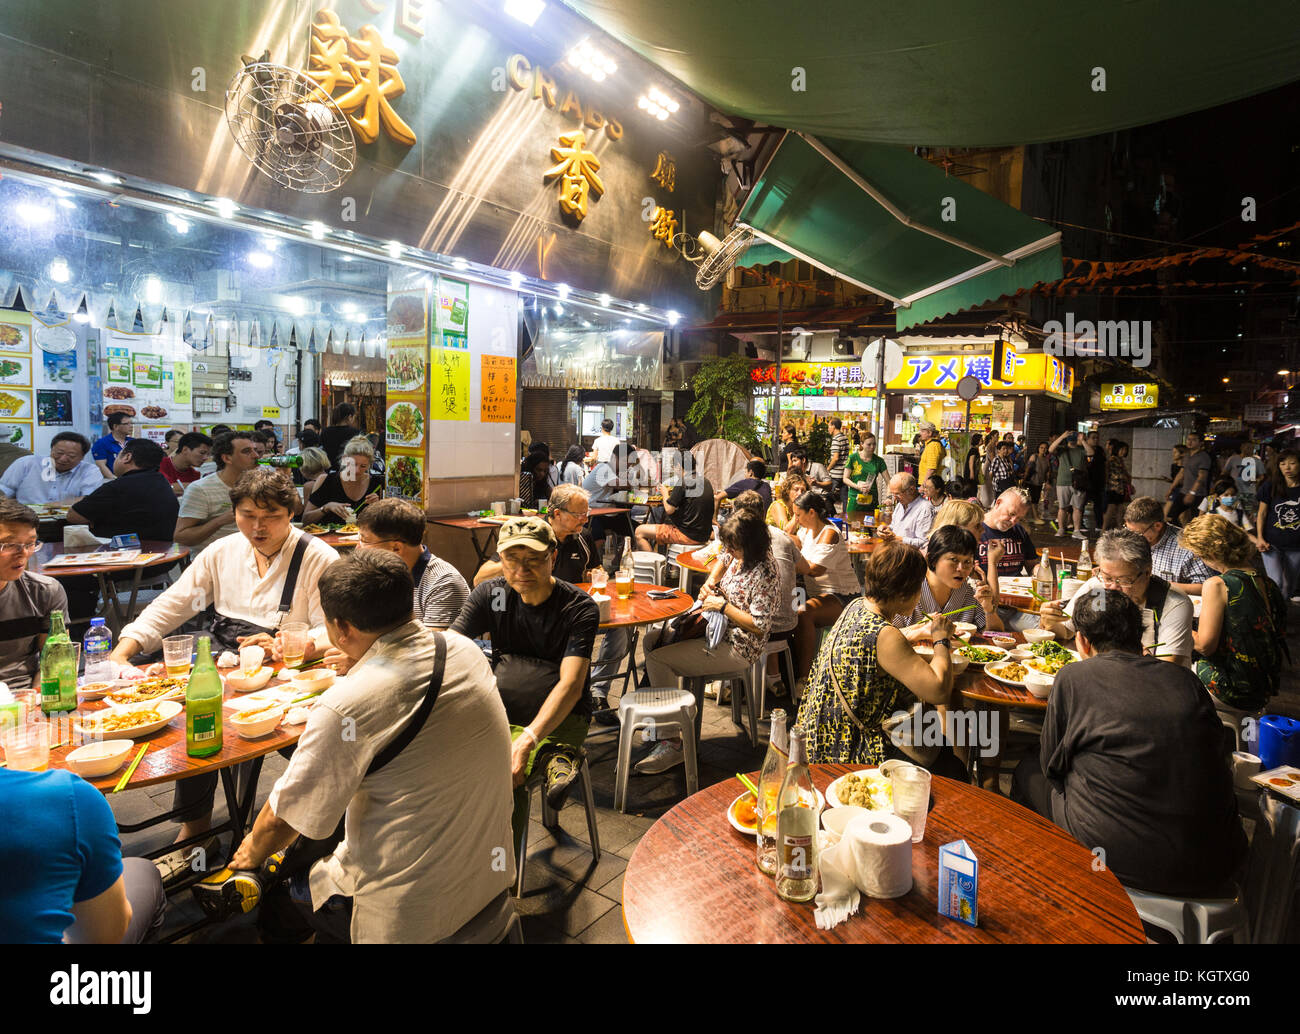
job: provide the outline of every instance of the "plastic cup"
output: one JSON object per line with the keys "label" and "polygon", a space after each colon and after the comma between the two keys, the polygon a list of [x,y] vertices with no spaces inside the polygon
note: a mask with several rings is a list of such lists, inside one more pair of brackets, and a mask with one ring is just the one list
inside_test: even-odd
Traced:
{"label": "plastic cup", "polygon": [[195,636],[187,634],[166,637],[162,642],[164,663],[168,677],[179,677],[187,675],[191,670]]}
{"label": "plastic cup", "polygon": [[602,568],[594,568],[591,574],[591,585],[593,592],[604,590],[608,584],[608,573]]}
{"label": "plastic cup", "polygon": [[48,722],[37,721],[14,727],[5,728],[0,734],[0,746],[4,750],[6,765],[11,771],[42,771],[47,768],[50,748],[50,726]]}
{"label": "plastic cup", "polygon": [[914,766],[896,768],[891,775],[891,790],[894,813],[908,821],[912,829],[912,843],[919,843],[923,839],[927,820],[931,781],[930,771]]}
{"label": "plastic cup", "polygon": [[282,625],[279,630],[282,655],[285,666],[292,668],[299,667],[304,661],[307,646],[309,627],[305,622],[290,622]]}

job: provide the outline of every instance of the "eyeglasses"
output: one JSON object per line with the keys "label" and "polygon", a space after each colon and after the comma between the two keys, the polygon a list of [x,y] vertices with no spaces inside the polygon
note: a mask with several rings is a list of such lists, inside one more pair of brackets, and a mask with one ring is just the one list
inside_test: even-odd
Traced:
{"label": "eyeglasses", "polygon": [[589,517],[589,511],[584,511],[580,512],[574,511],[561,507],[552,507],[552,511],[566,514],[575,518],[579,518],[585,522]]}
{"label": "eyeglasses", "polygon": [[1108,587],[1113,586],[1122,590],[1130,588],[1138,581],[1141,580],[1142,576],[1123,578],[1119,578],[1108,574],[1100,569],[1096,569],[1093,574],[1103,586]]}
{"label": "eyeglasses", "polygon": [[41,545],[39,541],[24,543],[0,543],[0,554],[5,554],[30,553],[39,549]]}
{"label": "eyeglasses", "polygon": [[549,552],[542,552],[530,551],[533,555],[525,557],[521,556],[512,558],[502,553],[500,559],[503,566],[514,569],[525,567],[532,569],[544,567],[550,556]]}

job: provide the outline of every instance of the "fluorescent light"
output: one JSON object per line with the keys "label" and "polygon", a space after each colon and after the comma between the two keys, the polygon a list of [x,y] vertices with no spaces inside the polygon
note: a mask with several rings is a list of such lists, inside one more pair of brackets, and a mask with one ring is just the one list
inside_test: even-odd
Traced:
{"label": "fluorescent light", "polygon": [[639,312],[644,312],[647,310],[647,306],[643,303],[639,303],[635,305],[635,309]]}
{"label": "fluorescent light", "polygon": [[567,298],[571,292],[571,288],[566,284],[562,283],[556,286],[556,291],[561,298]]}
{"label": "fluorescent light", "polygon": [[305,299],[295,296],[285,299],[285,308],[294,316],[301,317],[305,315],[307,311],[307,303]]}
{"label": "fluorescent light", "polygon": [[90,172],[91,177],[102,184],[111,185],[120,185],[123,181],[118,177],[108,172]]}
{"label": "fluorescent light", "polygon": [[51,209],[43,205],[31,202],[18,202],[15,207],[16,213],[22,221],[30,225],[44,224],[52,219],[54,214]]}
{"label": "fluorescent light", "polygon": [[403,252],[403,246],[400,241],[390,240],[385,246],[388,254],[393,258],[400,258]]}
{"label": "fluorescent light", "polygon": [[357,313],[357,308],[356,304],[349,302],[343,302],[338,306],[338,310],[341,314],[350,315]]}
{"label": "fluorescent light", "polygon": [[272,265],[273,259],[271,255],[264,251],[257,250],[248,253],[247,258],[248,262],[255,267],[261,269],[267,269]]}
{"label": "fluorescent light", "polygon": [[452,260],[453,267],[459,270],[464,270],[468,268],[469,262],[463,258],[457,257]]}
{"label": "fluorescent light", "polygon": [[58,257],[51,262],[48,268],[48,274],[50,279],[58,283],[67,283],[71,276],[67,262],[64,258]]}
{"label": "fluorescent light", "polygon": [[191,222],[172,212],[168,212],[165,216],[165,219],[175,232],[182,235],[187,234],[191,227]]}
{"label": "fluorescent light", "polygon": [[162,281],[156,276],[146,276],[143,283],[145,299],[146,303],[155,304],[161,302],[162,298]]}
{"label": "fluorescent light", "polygon": [[670,310],[667,314],[667,318],[670,325],[676,325],[680,319],[680,314],[674,310]]}
{"label": "fluorescent light", "polygon": [[608,307],[610,305],[611,299],[610,295],[603,293],[599,296],[600,305]]}
{"label": "fluorescent light", "polygon": [[217,198],[208,203],[225,219],[231,219],[235,213],[239,211],[239,206],[229,199],[223,198]]}
{"label": "fluorescent light", "polygon": [[79,323],[89,323],[90,317],[85,311],[79,311],[73,314],[72,319]]}
{"label": "fluorescent light", "polygon": [[313,221],[305,225],[313,240],[322,240],[326,236],[327,228],[325,224],[319,221]]}
{"label": "fluorescent light", "polygon": [[517,271],[510,271],[509,278],[512,286],[517,289],[523,285],[525,278],[523,274]]}
{"label": "fluorescent light", "polygon": [[529,26],[533,26],[546,6],[543,0],[504,0],[504,9],[505,13]]}

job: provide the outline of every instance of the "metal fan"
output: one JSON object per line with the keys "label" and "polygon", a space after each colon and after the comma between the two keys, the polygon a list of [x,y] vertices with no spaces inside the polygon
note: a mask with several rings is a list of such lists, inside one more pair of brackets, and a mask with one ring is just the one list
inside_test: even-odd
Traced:
{"label": "metal fan", "polygon": [[710,289],[735,266],[741,255],[755,241],[755,234],[747,227],[736,227],[721,242],[709,232],[703,231],[698,235],[697,244],[705,254],[697,270],[695,281],[698,288],[702,290]]}
{"label": "metal fan", "polygon": [[347,118],[326,91],[303,73],[289,67],[265,61],[250,62],[234,77],[226,93],[225,111],[228,126],[241,150],[260,171],[284,187],[306,193],[327,193],[341,186],[352,172],[356,162],[356,142]]}

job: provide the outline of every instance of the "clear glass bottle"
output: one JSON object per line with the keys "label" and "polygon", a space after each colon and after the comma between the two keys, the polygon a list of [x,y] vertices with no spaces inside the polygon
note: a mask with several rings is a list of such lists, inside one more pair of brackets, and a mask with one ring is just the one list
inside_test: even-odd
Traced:
{"label": "clear glass bottle", "polygon": [[776,883],[777,893],[782,899],[797,903],[813,900],[819,889],[817,834],[818,819],[817,796],[807,761],[804,728],[796,724],[790,731],[790,750],[789,761],[778,799],[778,822],[777,831],[779,856]]}
{"label": "clear glass bottle", "polygon": [[211,654],[210,636],[199,636],[197,658],[191,671],[185,698],[186,734],[186,753],[192,757],[206,757],[220,752],[223,744],[222,712],[223,686]]}
{"label": "clear glass bottle", "polygon": [[1081,550],[1076,569],[1076,577],[1082,580],[1086,580],[1092,577],[1093,569],[1093,562],[1089,550],[1088,541],[1085,539],[1081,546]]}
{"label": "clear glass bottle", "polygon": [[1041,598],[1039,602],[1053,600],[1056,595],[1049,558],[1048,549],[1044,548],[1041,552],[1039,568],[1036,578],[1035,590]]}
{"label": "clear glass bottle", "polygon": [[755,808],[756,826],[757,867],[765,874],[775,875],[778,867],[777,832],[777,802],[786,772],[788,752],[787,716],[783,708],[771,711],[769,745],[760,773],[758,784],[759,793]]}

